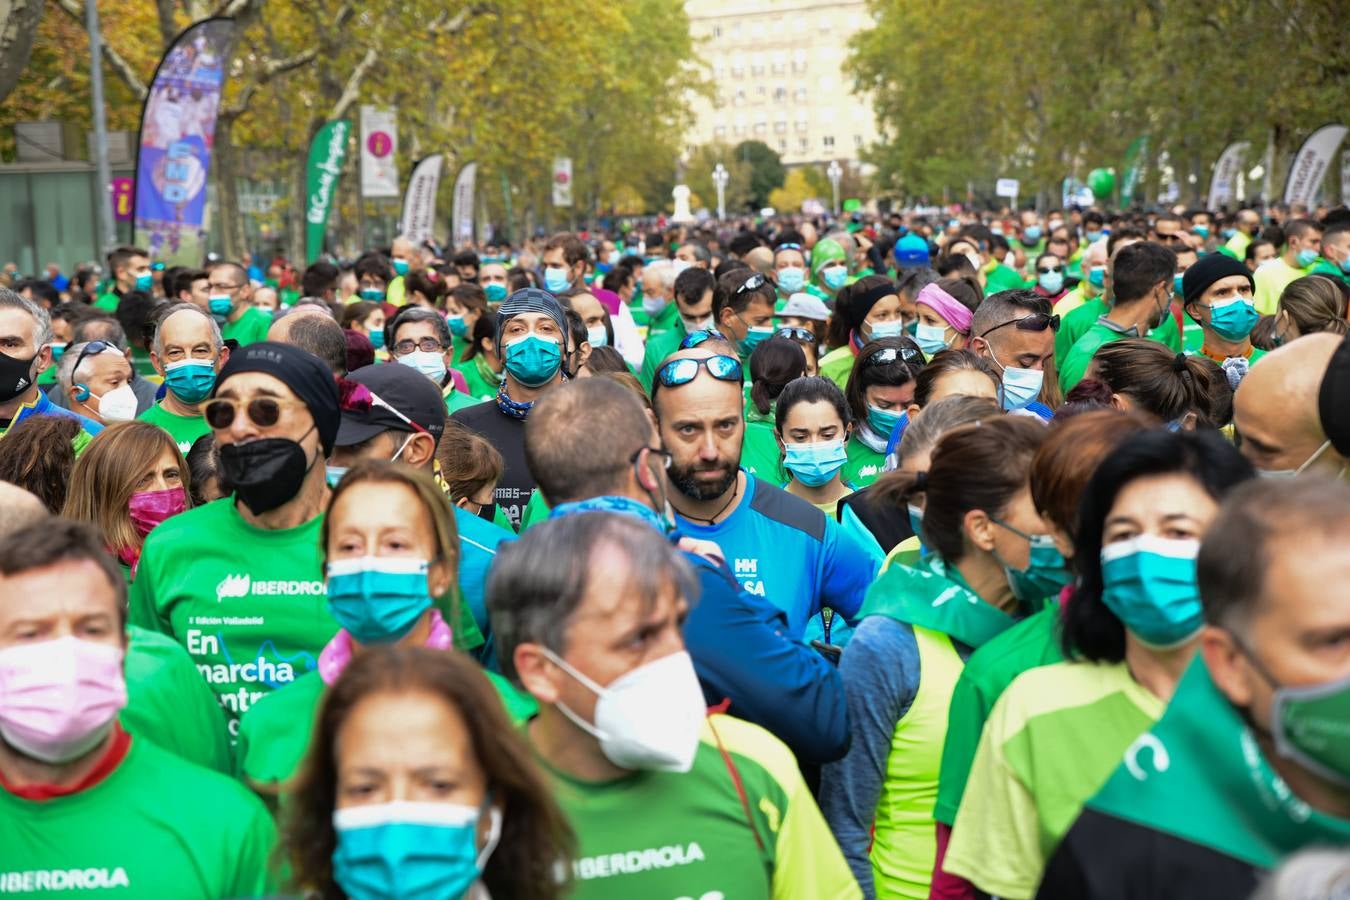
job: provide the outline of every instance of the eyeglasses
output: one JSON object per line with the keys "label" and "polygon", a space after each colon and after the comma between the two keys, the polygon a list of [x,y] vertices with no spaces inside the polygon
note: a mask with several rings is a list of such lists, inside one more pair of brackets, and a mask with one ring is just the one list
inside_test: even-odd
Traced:
{"label": "eyeglasses", "polygon": [[1053,273],[1063,271],[1063,266],[1051,266],[1044,268],[1038,267],[1037,271],[1042,274]]}
{"label": "eyeglasses", "polygon": [[110,350],[120,353],[121,352],[116,346],[109,342],[101,340],[96,340],[88,343],[83,349],[77,357],[74,365],[70,370],[72,377],[79,369],[84,360]]}
{"label": "eyeglasses", "polygon": [[243,406],[248,419],[255,425],[262,428],[274,426],[279,422],[283,409],[306,406],[302,401],[264,396],[257,396],[246,402],[229,398],[218,398],[211,401],[204,406],[204,416],[211,428],[218,430],[228,429],[233,423],[239,407]]}
{"label": "eyeglasses", "polygon": [[656,374],[657,380],[665,387],[674,387],[686,384],[694,380],[701,368],[705,368],[714,379],[727,382],[743,383],[743,369],[739,359],[721,354],[704,359],[686,358],[671,360],[659,368]]}
{"label": "eyeglasses", "polygon": [[812,343],[816,342],[815,336],[809,331],[803,328],[797,327],[786,326],[780,328],[775,332],[774,337],[783,338],[796,341],[802,341]]}
{"label": "eyeglasses", "polygon": [[892,348],[888,347],[875,351],[863,360],[864,367],[873,367],[893,364],[899,361],[923,365],[925,361],[921,352],[915,349],[907,347]]}
{"label": "eyeglasses", "polygon": [[764,286],[767,282],[765,276],[759,273],[755,273],[745,280],[746,281],[734,291],[734,296],[739,295],[743,293],[755,291]]}
{"label": "eyeglasses", "polygon": [[397,342],[394,346],[394,352],[398,355],[406,355],[418,350],[425,352],[438,352],[443,350],[444,346],[438,339],[431,337],[424,337],[416,341],[405,339]]}
{"label": "eyeglasses", "polygon": [[1164,243],[1173,243],[1183,241],[1183,236],[1179,233],[1171,233],[1169,234],[1160,234],[1156,236],[1157,242]]}
{"label": "eyeglasses", "polygon": [[652,454],[663,458],[663,462],[664,468],[669,469],[673,460],[673,456],[671,452],[663,448],[646,446],[645,445],[640,447],[631,454],[628,460],[630,465],[636,464],[643,450],[647,450]]}
{"label": "eyeglasses", "polygon": [[693,332],[685,337],[679,345],[679,349],[689,349],[697,347],[710,340],[728,341],[729,340],[716,329],[706,329]]}
{"label": "eyeglasses", "polygon": [[984,337],[996,330],[1012,325],[1019,330],[1026,331],[1040,332],[1048,329],[1056,333],[1060,324],[1060,316],[1041,313],[1033,313],[1033,314],[997,325],[981,333],[978,337]]}
{"label": "eyeglasses", "polygon": [[243,285],[233,284],[221,284],[208,282],[208,290],[215,291],[232,291],[237,290]]}

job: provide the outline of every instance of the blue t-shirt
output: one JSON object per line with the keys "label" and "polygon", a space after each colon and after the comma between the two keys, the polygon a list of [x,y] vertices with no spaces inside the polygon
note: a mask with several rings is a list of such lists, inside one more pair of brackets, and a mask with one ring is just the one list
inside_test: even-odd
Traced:
{"label": "blue t-shirt", "polygon": [[813,505],[746,473],[746,493],[730,516],[715,526],[703,526],[677,516],[682,533],[691,537],[715,542],[725,555],[734,576],[746,592],[767,599],[787,614],[791,638],[803,640],[809,619],[826,606],[851,619],[856,615],[882,561]]}
{"label": "blue t-shirt", "polygon": [[512,533],[456,506],[454,512],[460,542],[459,587],[462,602],[467,605],[484,639],[480,660],[486,669],[499,672],[489,620],[485,604],[485,594],[488,572],[495,557],[497,544],[515,537]]}

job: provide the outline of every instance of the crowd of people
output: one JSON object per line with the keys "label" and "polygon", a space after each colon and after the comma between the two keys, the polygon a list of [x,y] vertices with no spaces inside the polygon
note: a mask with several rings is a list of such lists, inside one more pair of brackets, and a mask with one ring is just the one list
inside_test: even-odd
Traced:
{"label": "crowd of people", "polygon": [[1350,887],[1350,272],[1350,209],[896,212],[628,228],[450,249],[403,239],[340,263],[208,259],[202,268],[165,267],[131,246],[93,267],[0,285],[0,893],[34,897],[103,889],[134,897],[565,898],[1336,898]]}

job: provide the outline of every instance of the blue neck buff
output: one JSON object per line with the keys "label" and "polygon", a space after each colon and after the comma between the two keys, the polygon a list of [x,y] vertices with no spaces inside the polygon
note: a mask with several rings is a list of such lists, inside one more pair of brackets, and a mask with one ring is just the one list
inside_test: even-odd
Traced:
{"label": "blue neck buff", "polygon": [[627,497],[612,495],[604,495],[579,501],[560,504],[551,510],[549,519],[585,512],[610,512],[632,516],[642,520],[664,534],[671,534],[673,527],[668,520],[643,503]]}

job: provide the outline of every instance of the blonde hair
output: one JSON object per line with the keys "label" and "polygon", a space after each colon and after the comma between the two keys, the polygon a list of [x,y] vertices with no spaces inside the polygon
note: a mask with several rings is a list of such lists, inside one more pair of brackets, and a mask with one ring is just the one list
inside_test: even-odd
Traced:
{"label": "blonde hair", "polygon": [[89,523],[96,527],[113,553],[129,548],[139,548],[144,541],[131,524],[129,501],[140,479],[154,468],[162,452],[167,449],[172,453],[180,472],[186,504],[190,508],[189,469],[174,439],[161,428],[148,422],[134,420],[111,425],[94,437],[74,465],[66,498],[61,513],[66,518]]}
{"label": "blonde hair", "polygon": [[1299,277],[1287,285],[1278,300],[1278,310],[1286,312],[1298,330],[1300,336],[1320,332],[1344,335],[1350,332],[1350,325],[1346,319],[1346,300],[1340,288],[1329,278],[1317,275]]}

